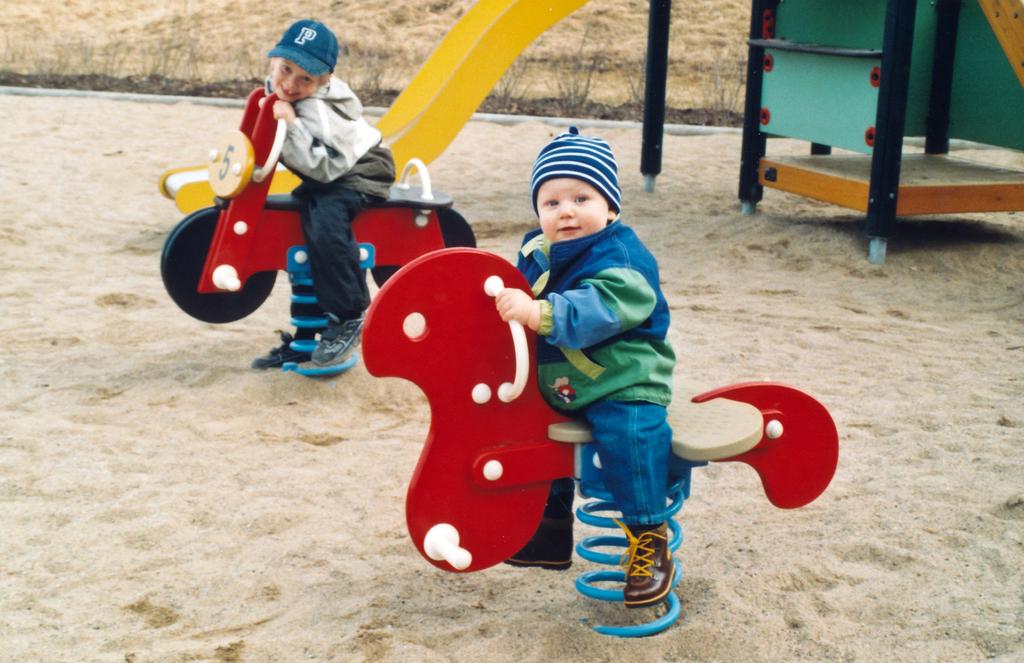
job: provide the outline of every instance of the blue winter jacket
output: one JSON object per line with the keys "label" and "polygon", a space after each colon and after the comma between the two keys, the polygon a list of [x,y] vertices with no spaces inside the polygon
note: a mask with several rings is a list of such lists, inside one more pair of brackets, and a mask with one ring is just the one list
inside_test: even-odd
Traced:
{"label": "blue winter jacket", "polygon": [[657,262],[632,229],[617,220],[599,232],[587,236],[550,244],[538,228],[525,235],[516,266],[531,283],[535,297],[542,301],[541,325],[538,331],[537,353],[540,388],[546,400],[559,409],[576,410],[602,399],[644,401],[665,405],[670,403],[675,355],[666,338],[669,322],[669,309],[660,288]]}

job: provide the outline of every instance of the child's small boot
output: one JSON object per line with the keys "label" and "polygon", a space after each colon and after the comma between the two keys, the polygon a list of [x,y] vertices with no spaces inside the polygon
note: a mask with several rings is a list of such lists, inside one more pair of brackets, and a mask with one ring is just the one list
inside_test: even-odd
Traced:
{"label": "child's small boot", "polygon": [[624,604],[630,608],[647,607],[664,600],[671,590],[674,573],[674,561],[668,543],[668,533],[667,522],[656,526],[634,525],[630,527],[622,526],[626,532],[630,545],[627,551],[626,574],[626,584],[624,588]]}
{"label": "child's small boot", "polygon": [[565,517],[543,517],[537,530],[529,542],[519,551],[504,562],[509,565],[523,567],[537,567],[552,570],[564,570],[570,568],[572,561],[574,516]]}

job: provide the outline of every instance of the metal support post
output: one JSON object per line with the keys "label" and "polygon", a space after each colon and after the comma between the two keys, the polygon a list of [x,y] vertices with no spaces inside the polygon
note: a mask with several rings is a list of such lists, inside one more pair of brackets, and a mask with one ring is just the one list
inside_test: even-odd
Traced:
{"label": "metal support post", "polygon": [[641,171],[644,178],[644,191],[654,192],[655,178],[661,172],[665,114],[669,38],[671,15],[671,0],[651,0],[649,7],[648,42],[647,46],[642,138]]}

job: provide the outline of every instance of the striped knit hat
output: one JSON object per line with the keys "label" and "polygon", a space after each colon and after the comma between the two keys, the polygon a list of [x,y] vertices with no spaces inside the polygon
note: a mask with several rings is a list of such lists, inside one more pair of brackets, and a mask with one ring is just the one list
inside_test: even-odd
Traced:
{"label": "striped knit hat", "polygon": [[566,177],[583,181],[591,185],[603,194],[609,205],[616,213],[620,212],[621,191],[617,177],[617,164],[613,153],[608,143],[599,138],[580,135],[576,127],[572,125],[567,133],[560,134],[541,150],[534,164],[531,179],[532,202],[535,213],[538,212],[537,203],[538,190],[545,181],[552,179]]}

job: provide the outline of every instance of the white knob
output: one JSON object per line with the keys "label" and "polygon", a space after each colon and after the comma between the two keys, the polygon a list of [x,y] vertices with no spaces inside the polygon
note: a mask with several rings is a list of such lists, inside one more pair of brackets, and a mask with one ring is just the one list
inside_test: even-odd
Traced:
{"label": "white knob", "polygon": [[232,167],[232,173],[237,176],[241,173],[242,165],[241,163],[235,163]]}
{"label": "white knob", "polygon": [[359,252],[359,258],[360,262],[365,262],[369,257],[369,253],[366,248],[360,247]]}
{"label": "white knob", "polygon": [[427,322],[425,317],[419,312],[412,312],[403,319],[402,329],[407,338],[414,340],[421,338],[427,332]]}
{"label": "white knob", "polygon": [[414,223],[419,228],[423,228],[427,226],[429,222],[429,215],[423,212],[421,212],[416,215]]}
{"label": "white knob", "polygon": [[246,222],[240,220],[233,225],[233,229],[236,235],[243,235],[247,232],[248,228]]}
{"label": "white knob", "polygon": [[294,261],[298,264],[305,264],[308,259],[308,254],[304,251],[299,250],[295,253],[293,257]]}
{"label": "white knob", "polygon": [[783,433],[783,427],[780,421],[773,419],[768,422],[765,427],[765,434],[770,439],[778,439]]}
{"label": "white knob", "polygon": [[492,275],[485,280],[484,286],[484,290],[487,295],[494,297],[504,288],[503,280],[498,275]]}
{"label": "white knob", "polygon": [[217,288],[234,292],[240,290],[241,284],[237,272],[234,267],[226,264],[222,264],[213,270],[212,279],[213,283]]}
{"label": "white knob", "polygon": [[501,478],[503,474],[503,466],[501,462],[496,460],[489,460],[483,467],[483,476],[490,481],[495,481]]}
{"label": "white knob", "polygon": [[209,158],[211,162],[216,162],[218,158],[219,154],[217,150],[212,148],[209,152]]}
{"label": "white knob", "polygon": [[476,404],[481,405],[489,402],[491,395],[491,389],[487,384],[482,383],[475,385],[472,391],[472,399]]}
{"label": "white knob", "polygon": [[592,463],[594,467],[598,469],[602,469],[602,466],[600,458],[598,454],[594,453],[592,457]]}
{"label": "white knob", "polygon": [[457,570],[464,570],[469,567],[472,562],[472,553],[458,546],[460,538],[458,530],[452,525],[445,523],[434,525],[425,535],[423,543],[424,552],[432,559],[436,561],[444,560]]}

